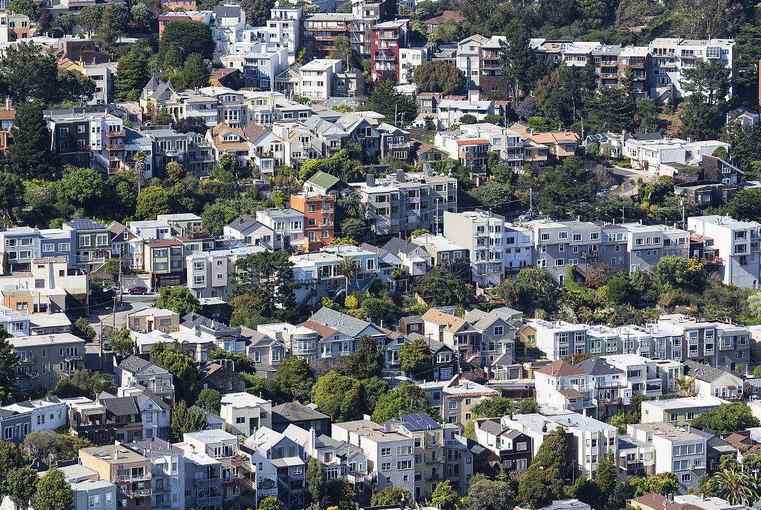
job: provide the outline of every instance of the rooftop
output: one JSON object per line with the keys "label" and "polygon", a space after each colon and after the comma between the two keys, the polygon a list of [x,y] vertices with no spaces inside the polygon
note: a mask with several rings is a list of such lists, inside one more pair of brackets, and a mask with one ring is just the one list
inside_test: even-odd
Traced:
{"label": "rooftop", "polygon": [[13,348],[17,349],[21,348],[38,347],[54,345],[78,344],[85,345],[85,340],[70,333],[59,333],[61,334],[40,335],[19,337],[9,338],[8,341]]}
{"label": "rooftop", "polygon": [[127,463],[145,461],[145,457],[121,444],[108,445],[84,448],[79,451],[81,452],[111,464]]}

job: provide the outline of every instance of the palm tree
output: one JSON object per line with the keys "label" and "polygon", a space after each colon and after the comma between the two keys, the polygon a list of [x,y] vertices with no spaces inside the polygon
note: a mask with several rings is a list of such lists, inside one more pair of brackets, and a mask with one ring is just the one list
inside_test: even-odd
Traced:
{"label": "palm tree", "polygon": [[345,280],[345,289],[344,300],[348,295],[348,291],[349,281],[351,278],[352,281],[356,278],[359,271],[359,268],[357,264],[353,259],[349,258],[343,258],[339,265],[339,269],[340,273],[344,276]]}
{"label": "palm tree", "polygon": [[678,387],[681,394],[685,396],[694,396],[694,385],[695,381],[693,377],[687,376],[682,376],[684,377],[679,377],[676,381]]}
{"label": "palm tree", "polygon": [[734,505],[746,505],[753,504],[758,498],[758,487],[756,477],[744,473],[741,467],[736,464],[732,464],[721,469],[714,474],[707,485],[707,495],[719,497],[726,500]]}

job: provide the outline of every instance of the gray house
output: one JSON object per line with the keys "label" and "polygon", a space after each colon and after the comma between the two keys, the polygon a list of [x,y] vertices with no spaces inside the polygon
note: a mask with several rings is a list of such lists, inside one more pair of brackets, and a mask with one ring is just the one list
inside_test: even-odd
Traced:
{"label": "gray house", "polygon": [[32,413],[20,413],[12,410],[0,409],[0,431],[2,435],[0,437],[3,441],[19,444],[23,441],[27,434],[31,433],[31,419]]}
{"label": "gray house", "polygon": [[62,378],[71,374],[84,366],[85,340],[68,333],[20,337],[15,337],[8,340],[19,360],[17,369],[18,383],[22,390],[42,389],[47,390],[53,387]]}

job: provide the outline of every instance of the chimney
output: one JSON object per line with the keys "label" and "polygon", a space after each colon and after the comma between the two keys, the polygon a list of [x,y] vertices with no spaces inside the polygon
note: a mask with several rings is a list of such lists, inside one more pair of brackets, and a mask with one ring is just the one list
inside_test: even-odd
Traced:
{"label": "chimney", "polygon": [[367,174],[366,175],[366,185],[369,186],[375,186],[375,182],[374,175],[369,173]]}

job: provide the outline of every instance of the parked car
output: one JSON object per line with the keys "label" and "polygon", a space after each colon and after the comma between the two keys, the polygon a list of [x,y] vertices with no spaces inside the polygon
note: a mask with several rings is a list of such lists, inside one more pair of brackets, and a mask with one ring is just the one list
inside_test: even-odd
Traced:
{"label": "parked car", "polygon": [[128,289],[128,293],[132,295],[144,295],[147,293],[148,289],[145,287],[140,286],[136,286]]}

